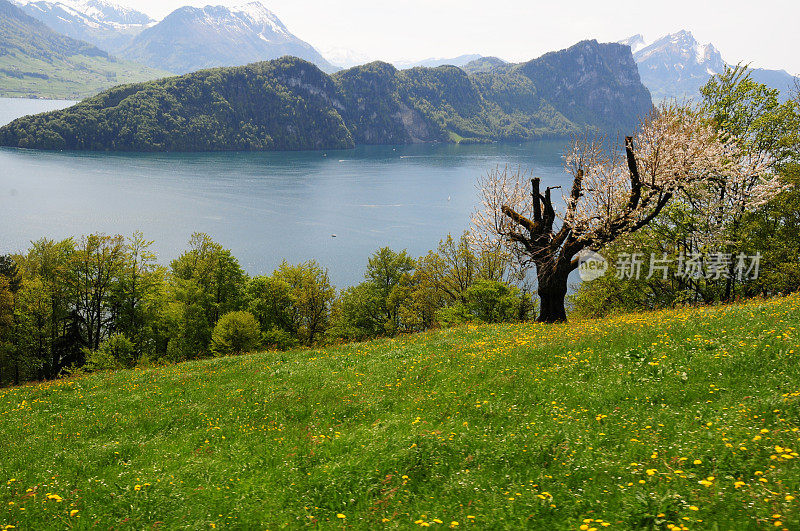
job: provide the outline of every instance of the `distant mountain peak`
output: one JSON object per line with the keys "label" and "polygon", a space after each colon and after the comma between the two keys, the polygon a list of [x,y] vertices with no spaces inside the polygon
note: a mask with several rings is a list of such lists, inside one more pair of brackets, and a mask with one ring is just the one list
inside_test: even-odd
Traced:
{"label": "distant mountain peak", "polygon": [[492,56],[487,57],[483,57],[471,61],[462,67],[461,68],[466,72],[470,74],[486,73],[497,70],[501,68],[509,66],[509,63],[502,59]]}
{"label": "distant mountain peak", "polygon": [[38,20],[54,31],[72,38],[88,42],[105,50],[115,53],[124,47],[136,34],[155,21],[145,14],[128,7],[122,6],[107,0],[22,0],[18,5],[28,15]]}
{"label": "distant mountain peak", "polygon": [[681,30],[674,33],[666,35],[634,52],[634,56],[638,64],[645,63],[649,61],[658,62],[658,67],[670,69],[679,68],[683,70],[692,70],[686,75],[694,75],[693,71],[697,70],[699,77],[716,74],[724,70],[725,64],[719,51],[711,43],[701,44],[689,30]]}
{"label": "distant mountain peak", "polygon": [[417,67],[436,67],[446,65],[450,65],[458,67],[462,67],[475,60],[482,58],[483,56],[479,54],[465,54],[457,57],[449,58],[429,58],[417,61],[408,61],[404,60],[398,61],[393,61],[393,65],[399,69],[407,69]]}
{"label": "distant mountain peak", "polygon": [[645,47],[647,44],[644,38],[641,34],[637,34],[617,42],[620,44],[629,45],[633,53],[635,53]]}
{"label": "distant mountain peak", "polygon": [[[167,72],[153,70],[109,57],[108,53],[91,44],[54,31],[43,22],[25,12],[25,6],[14,5],[4,0],[0,0],[0,48],[4,59],[11,69],[0,69],[0,93],[16,96],[26,96],[33,94],[49,97],[76,99],[84,97],[111,86],[161,77]],[[65,10],[61,10],[64,15],[69,13]]]}
{"label": "distant mountain peak", "polygon": [[347,48],[332,46],[321,50],[322,55],[332,64],[343,68],[348,68],[369,63],[374,60],[374,57],[365,53]]}
{"label": "distant mountain peak", "polygon": [[226,31],[237,31],[245,28],[255,32],[263,39],[267,39],[269,34],[273,34],[288,38],[293,37],[286,27],[275,14],[265,7],[262,3],[254,1],[230,7],[219,5],[207,5],[203,7],[183,6],[170,13],[162,22],[177,18],[192,19],[196,22],[209,26],[216,27]]}
{"label": "distant mountain peak", "polygon": [[114,24],[133,25],[146,25],[156,21],[140,11],[105,0],[84,0],[76,2],[72,0],[77,9],[98,20]]}
{"label": "distant mountain peak", "polygon": [[41,11],[58,7],[73,15],[80,14],[97,23],[106,23],[118,25],[143,25],[155,22],[151,17],[134,9],[105,0],[17,0],[17,4],[21,6],[38,6]]}
{"label": "distant mountain peak", "polygon": [[148,28],[138,35],[122,53],[127,58],[160,68],[181,73],[219,66],[235,66],[292,55],[315,63],[324,70],[331,71],[335,70],[312,46],[293,35],[275,14],[257,0],[230,7],[219,5],[207,5],[203,7],[184,6],[175,10],[157,24]]}
{"label": "distant mountain peak", "polygon": [[[670,98],[698,98],[700,88],[706,83],[711,76],[724,72],[727,64],[723,59],[721,52],[711,43],[701,44],[689,30],[683,29],[664,36],[646,45],[640,34],[618,42],[631,46],[642,80],[651,92],[655,100]],[[755,69],[753,73],[754,79],[761,79],[786,94],[792,82],[791,76],[783,72]]]}
{"label": "distant mountain peak", "polygon": [[676,40],[686,39],[694,41],[694,37],[691,31],[683,29],[667,36]]}

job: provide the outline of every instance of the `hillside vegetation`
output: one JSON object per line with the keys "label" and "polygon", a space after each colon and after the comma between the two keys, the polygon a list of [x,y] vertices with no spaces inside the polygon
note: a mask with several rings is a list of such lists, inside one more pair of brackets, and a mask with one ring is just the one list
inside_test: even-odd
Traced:
{"label": "hillside vegetation", "polygon": [[547,137],[561,137],[588,130],[630,133],[652,106],[650,95],[641,83],[629,47],[587,41],[526,63],[471,75],[453,66],[399,70],[386,63],[375,62],[329,76],[311,63],[291,57],[239,67],[210,69],[151,82],[116,87],[62,111],[21,118],[0,129],[0,145],[45,149],[156,151],[278,150],[295,149],[346,149],[358,144],[402,144],[418,142],[468,142],[519,141]]}
{"label": "hillside vegetation", "polygon": [[798,448],[800,412],[797,329],[800,324],[800,298],[794,297],[711,308],[670,310],[549,326],[532,324],[470,326],[319,350],[226,357],[142,370],[98,374],[0,390],[0,524],[27,529],[66,528],[249,528],[310,527],[359,529],[429,527],[512,529],[796,529],[800,526]]}
{"label": "hillside vegetation", "polygon": [[159,78],[169,74],[162,71],[112,57],[93,45],[56,33],[39,21],[27,15],[18,7],[4,0],[0,0],[0,96],[24,97],[29,96],[72,99],[82,98],[115,85]]}

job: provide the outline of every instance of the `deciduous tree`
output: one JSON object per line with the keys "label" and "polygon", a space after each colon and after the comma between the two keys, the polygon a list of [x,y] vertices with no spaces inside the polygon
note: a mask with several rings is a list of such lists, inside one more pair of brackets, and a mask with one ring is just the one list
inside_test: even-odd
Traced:
{"label": "deciduous tree", "polygon": [[473,218],[476,240],[492,246],[500,242],[505,243],[523,266],[534,266],[537,274],[541,322],[566,321],[565,300],[569,273],[578,267],[580,252],[587,250],[599,250],[623,235],[641,229],[660,213],[674,195],[708,179],[737,170],[743,159],[735,144],[723,139],[704,117],[685,107],[665,104],[645,118],[634,136],[626,137],[624,146],[614,146],[610,151],[600,140],[574,139],[565,156],[565,168],[573,176],[572,185],[563,198],[565,207],[558,214],[553,199],[553,187],[542,188],[540,178],[532,178],[527,185],[525,172],[509,172],[507,168],[491,172],[481,182],[483,208]]}

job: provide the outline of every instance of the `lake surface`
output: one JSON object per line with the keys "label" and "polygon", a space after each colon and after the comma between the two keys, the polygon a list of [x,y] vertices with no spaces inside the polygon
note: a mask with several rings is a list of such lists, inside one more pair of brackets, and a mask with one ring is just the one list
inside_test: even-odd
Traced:
{"label": "lake surface", "polygon": [[[501,164],[530,169],[549,184],[568,184],[559,159],[565,142],[545,142],[470,146],[434,145],[361,147],[354,150],[315,152],[167,154],[133,154],[36,151],[0,148],[0,253],[26,250],[30,241],[43,237],[58,239],[96,232],[129,235],[139,229],[152,241],[162,265],[182,253],[192,232],[205,232],[233,251],[249,274],[270,273],[285,259],[293,263],[314,258],[329,270],[333,282],[341,288],[361,282],[368,256],[382,245],[420,255],[435,247],[448,233],[458,235],[469,228],[470,215],[478,203],[476,178]],[[0,98],[0,125],[19,116],[66,106],[72,102]]]}

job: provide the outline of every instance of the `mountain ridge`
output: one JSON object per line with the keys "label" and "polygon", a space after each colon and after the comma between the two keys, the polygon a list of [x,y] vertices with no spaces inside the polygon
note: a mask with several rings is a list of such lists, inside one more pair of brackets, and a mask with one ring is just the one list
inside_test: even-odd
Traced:
{"label": "mountain ridge", "polygon": [[375,62],[328,75],[307,61],[290,57],[238,67],[210,69],[152,82],[116,87],[67,109],[19,119],[0,129],[0,145],[52,149],[154,151],[193,151],[351,148],[357,144],[399,144],[419,142],[468,142],[519,141],[612,129],[632,131],[641,115],[653,108],[648,91],[641,83],[629,49],[621,45],[584,41],[564,50],[554,52],[506,70],[469,75],[455,66],[399,70],[387,63]]}
{"label": "mountain ridge", "polygon": [[459,56],[450,58],[428,58],[417,61],[392,61],[393,65],[400,70],[408,69],[416,67],[426,67],[433,68],[441,66],[449,65],[458,67],[462,67],[471,62],[482,58],[483,56],[479,54],[463,54]]}
{"label": "mountain ridge", "polygon": [[[701,44],[690,31],[682,30],[661,37],[648,44],[640,34],[618,42],[631,47],[642,81],[652,93],[654,100],[673,99],[695,99],[699,97],[699,89],[714,75],[723,73],[728,64],[723,58],[721,52],[711,43]],[[781,98],[788,99],[794,76],[783,70],[773,70],[754,68],[750,70],[753,79],[781,91]]]}
{"label": "mountain ridge", "polygon": [[208,5],[201,8],[186,6],[176,9],[156,24],[145,29],[135,37],[121,53],[123,57],[154,67],[178,73],[186,73],[206,68],[225,66],[238,66],[258,61],[274,59],[287,55],[293,55],[317,64],[322,69],[329,73],[337,70],[314,47],[292,34],[277,16],[260,3],[256,1],[232,7]]}
{"label": "mountain ridge", "polygon": [[135,35],[156,21],[141,12],[102,0],[86,0],[82,1],[68,0],[32,0],[20,3],[20,9],[30,16],[42,22],[54,31],[72,38],[90,43],[112,53],[116,53],[123,49]]}
{"label": "mountain ridge", "polygon": [[8,96],[28,96],[32,95],[71,99],[76,99],[119,84],[154,79],[167,73],[117,59],[94,45],[55,32],[41,22],[23,12],[19,7],[5,0],[0,0],[0,88],[0,94]]}

